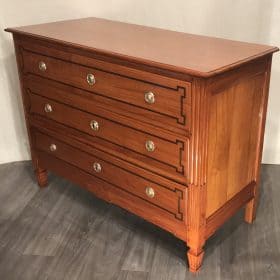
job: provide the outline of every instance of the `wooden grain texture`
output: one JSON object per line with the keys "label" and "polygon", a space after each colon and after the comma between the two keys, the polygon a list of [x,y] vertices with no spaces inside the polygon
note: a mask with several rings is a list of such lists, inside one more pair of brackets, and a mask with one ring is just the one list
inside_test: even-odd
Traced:
{"label": "wooden grain texture", "polygon": [[[186,74],[155,67],[131,62],[128,60],[118,59],[115,57],[99,54],[90,50],[79,48],[65,44],[65,45],[50,41],[37,39],[27,35],[13,33],[14,42],[21,45],[24,49],[38,53],[45,54],[49,54],[49,56],[56,57],[66,61],[83,65],[90,67],[95,67],[101,70],[115,72],[125,76],[128,75],[136,79],[144,80],[157,83],[155,84],[165,85],[166,78],[171,78],[168,83],[174,86],[174,80],[172,79],[186,81],[190,82],[192,80],[192,76]],[[147,74],[152,73],[147,80]]]}
{"label": "wooden grain texture", "polygon": [[193,91],[196,94],[193,96],[192,111],[192,118],[193,122],[192,127],[192,136],[190,141],[189,174],[190,181],[188,189],[187,214],[187,245],[189,248],[187,255],[189,264],[189,269],[191,272],[195,272],[199,270],[202,264],[204,253],[203,247],[206,241],[206,237],[205,233],[206,229],[206,220],[205,216],[206,210],[207,172],[206,174],[207,154],[208,129],[209,103],[209,95],[208,95],[205,87],[206,85],[204,80],[196,79],[192,85]]}
{"label": "wooden grain texture", "polygon": [[[93,53],[88,53],[84,54],[80,49],[70,49],[56,44],[52,44],[28,38],[18,38],[17,35],[14,39],[20,50],[18,55],[21,62],[21,69],[25,72],[24,83],[32,92],[65,102],[67,102],[86,110],[101,107],[121,115],[128,116],[123,122],[136,118],[142,122],[149,123],[173,132],[187,135],[190,129],[191,119],[191,98],[190,77],[178,75],[174,77],[174,72],[169,72],[167,78],[166,73],[160,75],[125,66],[125,63],[117,64],[92,57]],[[38,71],[38,59],[33,68],[24,64],[24,58],[23,54],[27,52],[36,54],[43,54],[49,58],[56,58],[57,63],[62,62],[71,62],[74,72],[76,67],[83,67],[94,73],[97,68],[100,73],[110,74],[110,79],[107,83],[98,79],[95,85],[89,86],[86,82],[86,76],[82,76],[80,72],[76,73],[78,77],[74,79],[72,75],[65,78],[65,66],[61,72],[61,64],[59,64],[59,69],[53,68],[48,63],[46,72]],[[152,90],[155,95],[155,104],[147,104],[144,100],[144,93]],[[121,79],[127,84],[117,84],[112,81]],[[79,88],[64,84],[68,81],[71,84],[78,86]],[[58,77],[52,74],[53,71],[57,71]],[[44,78],[48,78],[53,77],[54,80]],[[60,78],[60,82],[54,82]],[[79,81],[75,85],[75,80]]]}
{"label": "wooden grain texture", "polygon": [[[184,124],[185,120],[181,102],[184,97],[190,102],[190,84],[185,82],[173,80],[174,85],[170,84],[170,79],[164,80],[164,87],[151,82],[150,75],[146,77],[146,82],[139,79],[133,79],[129,77],[123,76],[113,73],[108,69],[105,71],[98,70],[95,65],[88,67],[80,64],[76,64],[56,58],[50,57],[48,53],[39,54],[23,49],[22,50],[23,66],[23,72],[29,74],[39,75],[43,77],[61,82],[79,88],[97,93],[111,99],[119,100],[133,105],[157,112],[176,119],[179,123]],[[155,103],[151,104],[145,102],[144,95],[148,92],[153,92],[155,96]],[[93,74],[95,78],[95,85],[89,85],[87,81],[87,74]],[[38,61],[42,61],[47,64],[47,69],[43,72],[38,69]]]}
{"label": "wooden grain texture", "polygon": [[[41,122],[37,120],[31,120],[30,123],[31,123],[33,132],[39,131],[49,136],[59,140],[82,151],[86,151],[87,153],[95,155],[95,156],[122,168],[124,168],[131,173],[136,174],[151,181],[157,182],[167,188],[171,190],[175,190],[177,188],[182,190],[186,190],[186,186],[166,178],[148,170],[146,170],[136,165],[125,160],[125,161],[117,157],[113,154],[111,154],[106,151],[105,152],[90,145],[91,143],[91,138],[87,139],[76,137],[66,131],[65,135],[61,135],[60,126],[57,130],[53,125],[50,127],[46,125],[46,122]],[[35,141],[34,146],[35,148]]]}
{"label": "wooden grain texture", "polygon": [[[0,165],[0,278],[12,280],[48,280],[52,279],[83,280],[102,279],[135,280],[150,279],[181,280],[194,279],[187,271],[185,263],[185,244],[159,228],[119,208],[96,198],[74,184],[50,173],[50,187],[39,191],[33,172],[33,167],[29,161]],[[276,280],[280,278],[279,264],[280,260],[280,210],[278,200],[280,193],[280,167],[276,165],[263,165],[261,175],[260,203],[258,215],[253,226],[243,223],[243,217],[241,212],[228,221],[207,243],[204,264],[197,278],[204,280],[213,279],[217,280],[232,279],[261,280],[265,279]]]}
{"label": "wooden grain texture", "polygon": [[[111,120],[110,119],[101,117],[95,114],[91,114],[49,99],[30,93],[29,98],[30,105],[29,112],[32,115],[40,115],[46,118],[73,128],[77,130],[88,134],[94,137],[92,141],[102,144],[107,142],[117,145],[116,150],[119,147],[135,152],[158,161],[165,164],[169,167],[170,172],[177,173],[181,175],[185,175],[187,171],[186,169],[187,153],[185,153],[187,145],[187,141],[181,141],[176,139],[169,141],[164,137],[158,137],[157,132],[153,135],[146,133],[144,127],[140,130],[136,130],[135,127],[130,127]],[[155,147],[155,151],[147,151],[145,145],[146,141],[153,141]],[[99,128],[97,131],[93,130],[90,125],[91,121],[95,121],[98,122]],[[52,106],[52,112],[45,112],[44,108],[47,103]]]}
{"label": "wooden grain texture", "polygon": [[[258,185],[272,54],[278,48],[160,30],[98,19],[90,18],[7,30],[13,33],[32,159],[38,184],[44,187],[48,182],[47,174],[49,170],[78,184],[104,200],[115,204],[165,229],[185,242],[188,247],[189,271],[196,272],[200,268],[205,254],[203,248],[208,238],[239,209],[246,205],[245,221],[251,223],[255,217],[259,189]],[[94,267],[98,275],[106,274],[109,279],[116,279],[114,262],[111,271],[106,268],[112,264],[110,251],[103,247],[102,264]],[[116,239],[115,251],[119,259],[127,252],[123,245],[129,235],[120,233]],[[66,259],[67,264],[78,261],[84,268],[91,265],[96,256],[88,254],[88,260],[82,264],[75,255]],[[88,277],[88,272],[70,269],[65,277]],[[129,271],[133,264],[126,261],[121,278],[138,277]],[[168,275],[176,274],[177,264],[169,257],[162,262],[173,263],[173,269],[163,272]],[[51,256],[55,253],[61,238],[57,237],[46,256]],[[145,94],[152,91],[156,100],[151,104],[145,101]],[[86,247],[93,245],[83,241],[77,256],[84,255]],[[143,48],[144,37],[149,42],[152,35],[155,39],[148,48]],[[139,277],[147,277],[148,263],[141,263],[144,271]],[[146,144],[150,140],[155,146],[154,151],[148,151]],[[155,194],[153,198],[147,196],[146,190],[150,187]],[[95,84],[87,80],[87,74],[95,75]],[[151,273],[151,278],[161,273],[156,266]],[[151,256],[143,244],[143,253],[149,260]],[[120,37],[108,36],[117,30],[122,33]],[[100,164],[100,173],[93,169],[94,164]],[[51,270],[59,270],[62,264],[58,263]],[[97,130],[90,125],[93,121],[99,126]],[[135,239],[136,252],[141,247]],[[63,258],[65,250],[58,253]],[[33,249],[34,243],[26,251]]]}
{"label": "wooden grain texture", "polygon": [[[229,73],[223,77],[216,78],[219,82],[213,81],[209,81],[209,90],[211,95],[210,102],[209,138],[208,145],[208,177],[207,200],[207,207],[206,216],[208,217],[212,214],[246,186],[252,182],[256,182],[256,173],[259,163],[255,162],[259,159],[258,154],[261,149],[258,143],[264,138],[259,134],[264,132],[264,128],[261,121],[264,116],[266,111],[266,107],[263,100],[268,95],[265,85],[267,77],[266,73],[270,71],[270,61],[268,58],[262,69],[258,66],[263,64],[263,60],[254,64],[254,68],[246,76],[241,69],[233,73]],[[235,79],[230,79],[232,74]]]}
{"label": "wooden grain texture", "polygon": [[[94,153],[89,155],[89,152],[82,151],[62,141],[39,132],[35,132],[35,149],[37,149],[45,152],[52,156],[56,157],[85,171],[115,186],[133,194],[138,197],[151,203],[171,213],[180,220],[183,220],[184,208],[182,208],[185,204],[185,199],[181,201],[185,191],[183,188],[171,190],[152,181],[136,175],[101,158]],[[148,197],[145,191],[147,187],[152,187],[156,195],[153,197]],[[94,163],[98,163],[102,169],[99,173],[94,170]],[[56,145],[56,151],[50,151],[50,145]],[[118,173],[118,177],[114,175]]]}
{"label": "wooden grain texture", "polygon": [[249,223],[253,223],[256,217],[256,214],[258,203],[260,179],[260,169],[262,158],[263,147],[265,128],[267,108],[268,104],[269,92],[270,79],[271,69],[271,65],[272,61],[269,59],[267,70],[265,74],[265,81],[262,94],[259,103],[259,108],[257,105],[256,110],[259,109],[258,113],[260,118],[259,122],[254,122],[255,128],[257,131],[258,136],[257,138],[258,140],[256,144],[255,151],[253,149],[253,153],[256,157],[251,159],[254,160],[255,166],[254,170],[253,177],[256,183],[254,191],[254,198],[247,203],[245,210],[244,220]]}
{"label": "wooden grain texture", "polygon": [[[7,31],[19,34],[25,34],[31,37],[53,41],[85,49],[139,63],[152,65],[160,68],[182,72],[189,74],[204,76],[208,76],[239,65],[247,61],[260,56],[277,51],[279,48],[267,46],[234,41],[222,39],[183,33],[119,22],[96,18],[86,18],[84,19],[72,20],[15,28],[9,28]],[[144,43],[147,47],[143,48]]]}
{"label": "wooden grain texture", "polygon": [[205,232],[206,238],[208,238],[214,234],[217,229],[232,216],[245,204],[250,201],[255,199],[255,195],[256,182],[251,182],[232,198],[227,201],[226,203],[206,219],[206,234]]}
{"label": "wooden grain texture", "polygon": [[[75,107],[82,110],[94,113],[95,112],[101,116],[107,117],[104,111],[111,111],[111,118],[125,124],[138,122],[139,123],[149,124],[153,128],[163,129],[169,133],[172,133],[184,136],[190,136],[191,114],[190,96],[182,97],[182,103],[180,100],[180,116],[172,115],[172,116],[156,112],[153,108],[157,106],[157,101],[158,97],[156,96],[155,104],[151,104],[147,109],[113,99],[76,88],[60,83],[51,80],[47,80],[41,77],[34,75],[28,75],[24,77],[24,82],[28,90],[34,93],[68,105],[75,104]],[[144,104],[144,92],[141,97]]]}

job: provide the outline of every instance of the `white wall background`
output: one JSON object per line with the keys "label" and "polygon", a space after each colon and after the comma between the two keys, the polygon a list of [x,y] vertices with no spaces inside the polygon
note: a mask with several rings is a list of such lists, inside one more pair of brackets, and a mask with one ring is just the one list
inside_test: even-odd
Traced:
{"label": "white wall background", "polygon": [[[280,46],[280,0],[151,0],[99,0],[47,0],[30,0],[26,1],[18,0],[0,0],[0,129],[0,163],[29,159],[28,145],[20,94],[14,53],[11,35],[3,31],[4,28],[68,19],[93,16],[163,28],[179,31],[266,44]],[[263,162],[268,163],[280,164],[280,54],[275,54],[273,64],[271,86],[264,147]]]}

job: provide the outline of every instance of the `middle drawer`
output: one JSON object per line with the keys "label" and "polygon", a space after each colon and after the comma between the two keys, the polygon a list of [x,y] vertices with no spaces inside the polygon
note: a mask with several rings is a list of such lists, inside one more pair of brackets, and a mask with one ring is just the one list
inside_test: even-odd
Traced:
{"label": "middle drawer", "polygon": [[[186,151],[187,147],[187,142],[173,138],[168,140],[145,132],[145,130],[142,131],[94,114],[80,110],[76,108],[52,100],[29,92],[30,114],[35,115],[39,115],[67,126],[75,129],[79,131],[90,135],[99,140],[99,145],[106,142],[114,144],[116,150],[120,147],[127,149],[127,153],[119,153],[127,159],[131,156],[128,152],[133,152],[136,156],[139,154],[158,162],[163,166],[164,164],[171,174],[185,178],[187,155]],[[142,163],[147,165],[147,161]]]}

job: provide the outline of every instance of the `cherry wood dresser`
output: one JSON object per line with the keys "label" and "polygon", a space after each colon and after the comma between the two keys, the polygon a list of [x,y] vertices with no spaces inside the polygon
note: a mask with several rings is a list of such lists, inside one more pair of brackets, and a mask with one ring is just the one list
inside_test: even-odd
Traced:
{"label": "cherry wood dresser", "polygon": [[190,271],[196,271],[200,268],[204,254],[203,247],[207,239],[238,210],[245,207],[245,221],[251,223],[255,217],[258,193],[258,188],[272,55],[279,48],[187,34],[94,18],[83,19],[6,29],[13,34],[32,160],[40,187],[47,186],[47,171],[50,170],[78,184],[103,199],[124,208],[165,229],[184,241],[189,248],[187,254]]}

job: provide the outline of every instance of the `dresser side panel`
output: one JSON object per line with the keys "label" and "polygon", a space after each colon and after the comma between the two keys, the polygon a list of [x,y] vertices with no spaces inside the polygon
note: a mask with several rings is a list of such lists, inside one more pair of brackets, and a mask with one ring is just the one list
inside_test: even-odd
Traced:
{"label": "dresser side panel", "polygon": [[207,200],[206,217],[210,216],[224,206],[237,195],[246,187],[250,185],[254,186],[258,178],[259,162],[259,158],[262,148],[263,135],[262,131],[262,123],[265,113],[264,107],[267,94],[266,85],[269,74],[270,64],[271,57],[267,57],[233,71],[220,75],[215,78],[209,80],[207,89],[210,95],[209,135],[208,144],[207,177]]}
{"label": "dresser side panel", "polygon": [[[38,160],[33,149],[33,140],[32,135],[30,130],[30,126],[28,118],[28,112],[30,104],[29,101],[28,97],[26,96],[23,79],[23,59],[20,50],[20,41],[17,41],[13,35],[14,43],[14,47],[16,58],[18,73],[21,91],[21,95],[24,112],[25,119],[25,123],[27,130],[30,150],[33,166],[35,170],[39,169],[38,162]],[[43,173],[41,171],[41,177]]]}

